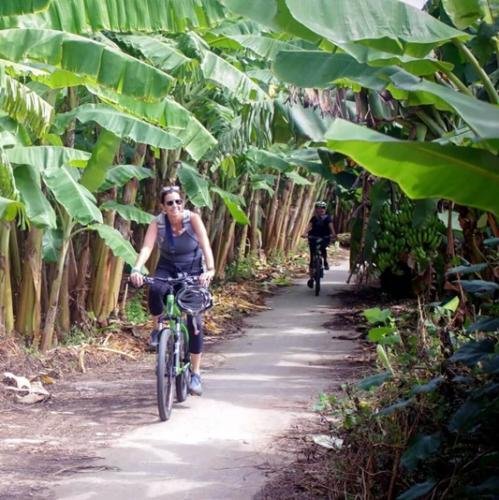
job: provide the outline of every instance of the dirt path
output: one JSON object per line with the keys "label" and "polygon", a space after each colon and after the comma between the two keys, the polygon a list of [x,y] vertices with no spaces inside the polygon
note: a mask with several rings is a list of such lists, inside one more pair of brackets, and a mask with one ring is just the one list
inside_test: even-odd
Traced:
{"label": "dirt path", "polygon": [[[175,405],[171,419],[164,423],[159,422],[156,411],[152,362],[141,371],[123,373],[123,379],[117,378],[112,389],[117,397],[110,400],[110,385],[91,378],[79,380],[78,389],[80,397],[74,399],[74,408],[64,410],[80,429],[82,441],[68,461],[67,467],[59,460],[56,467],[47,471],[58,484],[38,497],[66,500],[199,498],[204,499],[251,499],[267,481],[266,472],[277,469],[290,461],[274,440],[294,424],[310,416],[313,402],[321,391],[340,385],[354,375],[345,358],[356,348],[353,342],[335,339],[322,325],[331,319],[331,308],[340,306],[334,294],[345,288],[346,261],[327,272],[322,294],[316,298],[300,279],[296,285],[284,289],[268,302],[271,309],[249,319],[245,335],[219,344],[207,356],[207,368],[203,374],[205,394],[202,398],[189,398],[185,403]],[[94,447],[112,439],[113,431],[118,436],[109,448],[98,450],[99,458],[84,455],[85,436]],[[55,460],[63,446],[56,431],[52,439],[46,429],[40,433],[46,446],[53,446]],[[40,409],[30,410],[39,413],[41,430],[49,425]],[[24,498],[13,493],[2,496],[0,486],[0,498]],[[19,466],[26,472],[26,459]],[[16,474],[10,469],[11,478],[16,481]],[[31,498],[37,498],[37,493],[32,490]],[[9,457],[0,453],[0,458]]]}

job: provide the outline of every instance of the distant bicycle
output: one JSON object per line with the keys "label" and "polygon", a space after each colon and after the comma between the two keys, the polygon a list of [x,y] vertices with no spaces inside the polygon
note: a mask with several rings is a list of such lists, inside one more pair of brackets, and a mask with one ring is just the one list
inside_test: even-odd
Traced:
{"label": "distant bicycle", "polygon": [[160,419],[164,421],[169,419],[172,411],[174,395],[174,384],[177,402],[183,402],[187,399],[190,373],[189,334],[185,318],[185,314],[197,315],[212,306],[212,298],[208,290],[198,284],[197,278],[183,274],[175,278],[144,277],[144,283],[151,285],[158,282],[164,283],[167,288],[165,301],[164,312],[160,317],[158,324],[159,336],[157,352],[156,374],[157,384],[157,400]]}
{"label": "distant bicycle", "polygon": [[309,240],[312,251],[311,266],[311,276],[308,281],[307,285],[315,290],[315,297],[319,295],[321,287],[321,280],[324,275],[324,269],[323,260],[321,252],[322,246],[325,240],[320,237],[308,236],[308,240]]}

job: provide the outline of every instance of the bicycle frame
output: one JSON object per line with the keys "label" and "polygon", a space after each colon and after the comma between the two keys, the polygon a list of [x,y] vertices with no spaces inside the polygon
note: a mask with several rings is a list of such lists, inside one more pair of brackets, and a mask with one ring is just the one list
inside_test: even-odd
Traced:
{"label": "bicycle frame", "polygon": [[180,341],[182,334],[184,338],[185,345],[189,345],[189,333],[185,322],[182,317],[183,313],[175,302],[175,296],[173,292],[173,286],[171,286],[166,296],[165,305],[165,312],[160,318],[158,322],[160,336],[165,328],[167,328],[174,334],[175,348],[174,354],[175,366],[174,364],[175,371],[173,375],[177,376],[190,368],[190,362],[182,363],[180,349]]}

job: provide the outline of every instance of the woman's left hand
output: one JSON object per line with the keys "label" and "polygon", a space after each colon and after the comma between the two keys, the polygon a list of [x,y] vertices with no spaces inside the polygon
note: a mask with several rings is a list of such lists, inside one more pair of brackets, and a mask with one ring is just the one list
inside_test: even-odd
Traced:
{"label": "woman's left hand", "polygon": [[214,276],[214,270],[206,270],[205,272],[200,275],[199,280],[200,284],[205,287],[209,287],[210,283]]}

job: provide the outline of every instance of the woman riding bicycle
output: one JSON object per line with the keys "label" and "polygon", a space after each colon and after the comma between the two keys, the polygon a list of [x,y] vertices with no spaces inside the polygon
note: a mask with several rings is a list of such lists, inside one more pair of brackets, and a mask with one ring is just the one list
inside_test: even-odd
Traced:
{"label": "woman riding bicycle", "polygon": [[327,247],[331,241],[336,238],[332,217],[326,212],[326,202],[322,201],[317,201],[315,204],[315,211],[309,222],[307,229],[307,233],[309,245],[310,258],[309,265],[309,272],[310,278],[306,284],[312,289],[314,285],[313,278],[313,256],[315,249],[315,245],[314,238],[322,238],[320,249],[324,264],[324,269],[328,271],[329,267],[327,260]]}
{"label": "woman riding bicycle", "polygon": [[[162,189],[160,198],[162,211],[150,224],[145,235],[144,243],[131,274],[131,281],[136,286],[142,286],[143,282],[142,271],[143,267],[149,258],[155,244],[159,245],[160,257],[155,273],[155,277],[165,278],[175,277],[180,273],[186,273],[192,276],[199,276],[199,283],[207,288],[214,276],[214,259],[206,229],[199,215],[184,208],[184,197],[178,186],[168,186]],[[202,317],[198,316],[188,316],[187,322],[189,333],[189,350],[191,354],[191,369],[192,373],[189,388],[191,394],[202,395],[202,388],[200,371],[203,342]],[[157,324],[164,307],[164,298],[167,291],[164,284],[159,281],[150,287],[148,300],[149,309]],[[157,327],[152,331],[150,346],[156,348],[158,341],[159,333]],[[206,268],[203,269],[203,257]]]}

